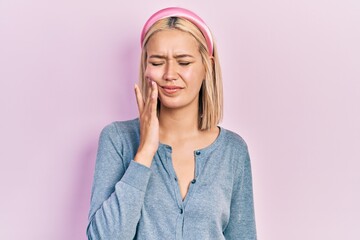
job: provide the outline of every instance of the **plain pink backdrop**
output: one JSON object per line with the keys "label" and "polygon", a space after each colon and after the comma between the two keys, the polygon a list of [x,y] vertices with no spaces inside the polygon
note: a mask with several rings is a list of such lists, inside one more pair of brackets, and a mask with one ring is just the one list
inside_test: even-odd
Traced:
{"label": "plain pink backdrop", "polygon": [[154,11],[167,6],[182,6],[197,12],[210,25],[218,44],[224,79],[225,103],[225,116],[221,125],[239,133],[248,143],[252,161],[257,225],[259,240],[297,240],[312,239],[341,240],[360,239],[360,173],[360,140],[360,3],[356,0],[341,0],[207,1],[161,1],[89,1],[1,0],[0,5],[0,105],[1,113],[0,136],[1,145],[0,156],[0,239],[15,240],[20,239],[73,240],[86,239],[85,234],[98,137],[102,127],[113,121],[137,117],[133,86],[138,77],[139,41],[141,26]]}

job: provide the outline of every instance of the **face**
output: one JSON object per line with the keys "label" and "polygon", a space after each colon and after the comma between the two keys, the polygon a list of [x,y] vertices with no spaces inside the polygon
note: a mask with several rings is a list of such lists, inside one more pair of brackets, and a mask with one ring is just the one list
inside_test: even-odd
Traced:
{"label": "face", "polygon": [[202,83],[205,78],[205,70],[199,50],[198,44],[194,37],[188,33],[178,30],[170,29],[160,31],[154,34],[149,40],[146,47],[147,55],[146,63],[145,78],[149,78],[157,83],[159,91],[159,97],[162,108],[177,108],[192,107],[197,109],[198,105],[199,93]]}

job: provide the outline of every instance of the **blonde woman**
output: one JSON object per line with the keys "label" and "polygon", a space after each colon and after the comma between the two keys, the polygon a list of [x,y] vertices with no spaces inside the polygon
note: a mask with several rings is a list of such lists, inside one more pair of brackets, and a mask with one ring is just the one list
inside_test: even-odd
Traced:
{"label": "blonde woman", "polygon": [[140,87],[135,86],[135,92],[139,113],[139,119],[112,123],[104,128],[100,136],[92,193],[87,234],[89,239],[148,239],[152,240],[191,239],[197,240],[218,239],[256,239],[250,160],[246,144],[240,136],[218,125],[221,119],[223,106],[222,94],[222,81],[218,56],[211,32],[202,19],[192,12],[182,8],[165,8],[153,14],[146,23],[141,34],[142,50],[140,72]]}

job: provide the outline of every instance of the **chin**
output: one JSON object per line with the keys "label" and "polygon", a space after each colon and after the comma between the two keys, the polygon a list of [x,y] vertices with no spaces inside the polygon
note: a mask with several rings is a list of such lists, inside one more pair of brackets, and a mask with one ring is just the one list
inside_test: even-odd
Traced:
{"label": "chin", "polygon": [[163,102],[161,102],[161,107],[167,108],[170,109],[175,109],[180,108],[184,106],[185,105],[173,102],[165,101]]}
{"label": "chin", "polygon": [[190,99],[185,98],[187,99],[182,98],[179,96],[175,97],[171,97],[163,96],[160,95],[159,97],[161,106],[162,106],[169,109],[178,109],[188,107],[192,108],[194,105],[198,105],[198,98]]}

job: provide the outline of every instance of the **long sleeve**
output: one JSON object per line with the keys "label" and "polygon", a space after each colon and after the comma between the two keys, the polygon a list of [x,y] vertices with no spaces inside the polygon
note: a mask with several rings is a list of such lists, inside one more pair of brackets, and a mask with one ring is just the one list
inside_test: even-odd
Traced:
{"label": "long sleeve", "polygon": [[242,154],[243,159],[242,164],[237,170],[237,174],[238,178],[234,182],[234,187],[232,196],[231,205],[230,217],[229,222],[224,232],[224,235],[227,240],[257,240],[256,229],[254,211],[253,196],[252,181],[251,166],[247,146]]}
{"label": "long sleeve", "polygon": [[125,139],[121,140],[121,133],[119,134],[114,124],[110,124],[102,130],[100,136],[91,197],[91,203],[89,215],[89,223],[87,229],[87,233],[88,239],[95,240],[104,239],[108,240],[117,239],[133,239],[136,233],[136,229],[141,215],[141,211],[147,186],[151,173],[151,169],[137,163],[131,159],[123,159],[129,158],[129,154],[124,154],[127,146],[126,141],[131,141],[131,139]]}

